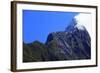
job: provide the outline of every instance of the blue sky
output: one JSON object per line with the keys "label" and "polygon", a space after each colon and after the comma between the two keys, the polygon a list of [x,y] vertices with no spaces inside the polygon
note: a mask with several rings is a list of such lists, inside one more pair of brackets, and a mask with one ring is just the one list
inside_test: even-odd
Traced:
{"label": "blue sky", "polygon": [[63,12],[49,11],[42,11],[28,10],[23,10],[23,41],[26,43],[31,43],[37,40],[38,41],[43,42],[41,43],[45,43],[46,40],[49,33],[59,31],[64,31],[65,29],[70,23],[73,17],[77,15],[79,13],[71,12]]}

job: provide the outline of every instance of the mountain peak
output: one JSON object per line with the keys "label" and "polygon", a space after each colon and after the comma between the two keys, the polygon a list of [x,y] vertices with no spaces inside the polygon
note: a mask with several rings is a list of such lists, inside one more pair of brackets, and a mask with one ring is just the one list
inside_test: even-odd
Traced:
{"label": "mountain peak", "polygon": [[86,29],[83,25],[78,22],[76,18],[73,18],[70,24],[65,30],[65,32],[69,32],[75,29],[76,28],[79,30],[86,30]]}
{"label": "mountain peak", "polygon": [[86,28],[82,25],[77,24],[76,26],[75,24],[75,28],[79,29],[80,30],[86,30]]}
{"label": "mountain peak", "polygon": [[71,21],[70,25],[66,27],[68,28],[65,29],[65,33],[66,32],[73,30],[75,25],[77,25],[77,23],[74,17]]}

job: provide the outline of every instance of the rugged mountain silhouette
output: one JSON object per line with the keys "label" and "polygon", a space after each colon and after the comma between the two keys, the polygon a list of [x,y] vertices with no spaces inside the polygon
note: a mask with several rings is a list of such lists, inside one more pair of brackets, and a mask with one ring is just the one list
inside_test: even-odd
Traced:
{"label": "rugged mountain silhouette", "polygon": [[88,32],[84,26],[82,25],[78,25],[75,19],[73,19],[70,26],[69,26],[64,30],[66,31],[63,31],[53,32],[48,35],[47,40],[45,43],[46,44],[41,43],[38,41],[32,42],[34,43],[26,44],[24,42],[23,47],[24,51],[23,56],[23,62],[32,62],[36,61],[34,62],[39,61],[52,61],[67,60],[75,60],[90,59],[91,57],[91,39]]}
{"label": "rugged mountain silhouette", "polygon": [[46,61],[50,60],[48,50],[45,45],[37,41],[32,42],[34,43],[27,44],[23,43],[23,62],[35,62],[42,61]]}

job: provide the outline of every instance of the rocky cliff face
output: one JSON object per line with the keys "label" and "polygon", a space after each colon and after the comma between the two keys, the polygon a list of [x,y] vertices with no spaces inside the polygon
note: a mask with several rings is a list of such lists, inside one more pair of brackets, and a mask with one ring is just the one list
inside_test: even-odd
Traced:
{"label": "rocky cliff face", "polygon": [[47,40],[45,44],[43,44],[37,41],[38,42],[34,41],[36,42],[29,44],[24,44],[24,45],[23,49],[24,47],[23,61],[26,62],[42,61],[51,61],[66,60],[74,60],[89,59],[91,58],[91,39],[85,27],[81,25],[78,25],[75,20],[72,20],[72,22],[70,26],[65,29],[65,31],[63,31],[53,32],[48,35]]}
{"label": "rocky cliff face", "polygon": [[[91,55],[91,42],[90,44],[91,40],[90,37],[88,33],[85,28],[86,27],[80,26],[76,27],[76,25],[73,29],[67,32],[68,31],[60,32],[50,33],[47,39],[46,45],[49,47],[51,47],[51,49],[49,49],[50,53],[54,55],[59,60],[70,60],[85,59],[90,59]],[[52,44],[54,44],[56,45],[52,47]],[[52,49],[54,49],[57,51],[52,51]]]}

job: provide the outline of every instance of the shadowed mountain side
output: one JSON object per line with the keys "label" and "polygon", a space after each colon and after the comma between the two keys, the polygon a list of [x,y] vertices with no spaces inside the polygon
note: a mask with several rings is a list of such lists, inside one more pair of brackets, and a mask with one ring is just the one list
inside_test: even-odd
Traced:
{"label": "shadowed mountain side", "polygon": [[63,60],[61,59],[66,60],[73,60],[86,59],[90,59],[91,57],[91,42],[90,44],[91,40],[90,37],[87,31],[85,30],[80,30],[76,28],[75,29],[69,32],[57,32],[49,34],[49,36],[48,36],[46,44],[49,49],[50,54],[54,55],[52,56],[52,58],[54,57],[55,60]]}
{"label": "shadowed mountain side", "polygon": [[23,47],[23,52],[24,50],[23,55],[23,62],[35,62],[42,61],[46,61],[50,60],[49,57],[48,49],[47,49],[45,45],[37,41],[34,42],[29,44],[25,44],[24,42]]}
{"label": "shadowed mountain side", "polygon": [[82,25],[77,24],[77,23],[76,19],[73,19],[71,23],[72,24],[68,26],[65,30],[65,31],[54,32],[49,34],[47,38],[46,45],[48,47],[50,54],[51,58],[54,60],[73,60],[86,59],[90,59],[91,57],[91,39],[88,32],[84,26]]}

